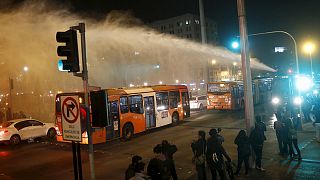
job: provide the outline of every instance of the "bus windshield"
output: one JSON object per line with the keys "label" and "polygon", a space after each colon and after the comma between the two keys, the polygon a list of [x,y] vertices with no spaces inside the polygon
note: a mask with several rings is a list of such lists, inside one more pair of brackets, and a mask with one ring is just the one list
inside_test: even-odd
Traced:
{"label": "bus windshield", "polygon": [[208,84],[208,92],[215,93],[221,93],[230,92],[230,89],[229,84],[218,83],[216,84]]}

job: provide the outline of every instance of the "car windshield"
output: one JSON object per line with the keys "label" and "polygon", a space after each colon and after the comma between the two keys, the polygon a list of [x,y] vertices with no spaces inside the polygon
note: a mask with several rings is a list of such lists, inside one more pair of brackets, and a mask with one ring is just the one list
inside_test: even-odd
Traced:
{"label": "car windshield", "polygon": [[11,125],[12,124],[14,123],[12,122],[2,122],[4,123],[0,124],[0,128],[5,128]]}

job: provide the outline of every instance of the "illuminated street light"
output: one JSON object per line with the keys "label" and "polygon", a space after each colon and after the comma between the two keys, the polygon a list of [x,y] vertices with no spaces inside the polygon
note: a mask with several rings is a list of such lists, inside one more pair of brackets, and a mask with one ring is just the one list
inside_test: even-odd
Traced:
{"label": "illuminated street light", "polygon": [[211,61],[212,65],[216,64],[216,60],[213,60]]}
{"label": "illuminated street light", "polygon": [[236,66],[238,64],[235,62],[233,62],[233,66]]}
{"label": "illuminated street light", "polygon": [[311,66],[311,74],[312,78],[314,77],[313,74],[314,74],[313,69],[312,56],[312,52],[314,52],[315,48],[315,44],[311,42],[307,42],[303,47],[304,52],[308,53],[309,55]]}
{"label": "illuminated street light", "polygon": [[159,84],[163,84],[163,82],[161,81],[159,81]]}
{"label": "illuminated street light", "polygon": [[231,45],[233,49],[238,49],[239,47],[239,42],[235,41],[234,42],[233,41]]}
{"label": "illuminated street light", "polygon": [[26,72],[30,69],[26,66],[24,66],[23,70]]}
{"label": "illuminated street light", "polygon": [[147,86],[149,84],[146,82],[144,82],[144,86]]}
{"label": "illuminated street light", "polygon": [[179,80],[177,80],[174,82],[179,83]]}

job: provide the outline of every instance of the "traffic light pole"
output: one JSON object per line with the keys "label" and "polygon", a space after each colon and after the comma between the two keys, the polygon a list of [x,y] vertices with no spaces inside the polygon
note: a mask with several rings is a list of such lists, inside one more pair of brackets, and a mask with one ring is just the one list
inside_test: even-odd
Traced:
{"label": "traffic light pole", "polygon": [[70,28],[73,29],[78,30],[80,31],[81,39],[81,45],[82,59],[82,63],[83,69],[82,73],[78,74],[79,73],[74,73],[75,76],[82,77],[83,81],[83,85],[85,98],[85,106],[87,111],[86,116],[86,123],[88,140],[89,152],[89,157],[90,169],[91,175],[90,173],[91,180],[95,180],[95,176],[94,159],[93,144],[92,140],[91,127],[89,111],[89,100],[88,81],[88,72],[87,68],[86,51],[85,32],[85,24],[83,23],[79,23],[79,26],[74,26]]}

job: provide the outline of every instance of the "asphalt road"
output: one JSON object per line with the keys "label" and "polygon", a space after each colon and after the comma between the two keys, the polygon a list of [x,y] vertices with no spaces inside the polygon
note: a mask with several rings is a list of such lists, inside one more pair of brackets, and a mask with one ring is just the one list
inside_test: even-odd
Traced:
{"label": "asphalt road", "polygon": [[[197,138],[197,133],[200,129],[208,132],[210,128],[222,127],[222,134],[225,138],[224,146],[235,163],[237,158],[236,151],[236,147],[233,142],[240,129],[245,129],[244,113],[240,111],[233,112],[229,111],[203,111],[201,112],[192,112],[192,117],[175,126],[170,126],[158,129],[138,136],[129,141],[125,142],[117,140],[104,144],[94,145],[94,152],[95,171],[96,179],[120,180],[124,179],[124,173],[131,160],[132,155],[138,154],[143,157],[143,161],[147,164],[154,155],[152,151],[153,147],[165,139],[177,145],[178,149],[174,156],[177,172],[180,179],[194,179],[195,170],[191,163],[192,155],[190,145],[192,141]],[[42,140],[30,143],[26,142],[17,146],[8,146],[0,145],[0,179],[16,179],[20,180],[33,179],[44,179],[48,180],[52,179],[67,180],[73,179],[73,170],[71,146],[69,143],[62,143],[48,142]],[[84,179],[90,179],[87,145],[82,145],[81,149],[83,174]],[[268,112],[264,106],[255,109],[256,114],[262,114],[269,130],[268,134],[272,134],[272,126],[273,118],[272,113]],[[272,159],[277,150],[274,141],[270,141],[265,146],[266,151],[275,152],[270,155],[266,155],[266,159]]]}

